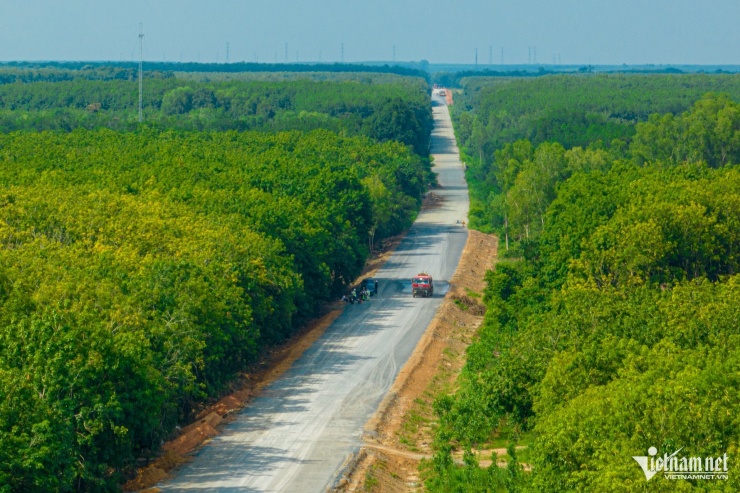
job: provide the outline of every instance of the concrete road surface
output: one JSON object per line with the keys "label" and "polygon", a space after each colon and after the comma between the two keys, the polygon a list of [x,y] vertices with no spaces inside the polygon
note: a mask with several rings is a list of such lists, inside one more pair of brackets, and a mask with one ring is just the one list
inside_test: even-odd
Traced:
{"label": "concrete road surface", "polygon": [[[386,394],[400,369],[410,356],[438,308],[447,290],[447,282],[454,273],[467,238],[467,229],[457,222],[467,220],[468,194],[447,108],[442,98],[433,96],[435,126],[431,145],[441,188],[432,191],[444,199],[439,205],[421,213],[405,239],[378,273],[379,294],[363,304],[349,305],[325,333],[285,374],[251,402],[222,433],[199,451],[193,461],[182,468],[173,479],[157,486],[167,492],[213,491],[266,492],[323,492],[335,481],[337,472],[347,457],[360,448],[363,427]],[[423,270],[435,278],[435,289],[433,298],[411,298],[410,278]]]}

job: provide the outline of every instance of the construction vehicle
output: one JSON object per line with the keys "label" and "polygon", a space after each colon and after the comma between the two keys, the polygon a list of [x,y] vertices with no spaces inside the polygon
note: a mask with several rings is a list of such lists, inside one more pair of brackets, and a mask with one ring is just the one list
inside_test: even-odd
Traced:
{"label": "construction vehicle", "polygon": [[419,296],[424,297],[429,297],[433,296],[433,281],[432,276],[425,273],[420,273],[412,278],[412,296],[415,297]]}

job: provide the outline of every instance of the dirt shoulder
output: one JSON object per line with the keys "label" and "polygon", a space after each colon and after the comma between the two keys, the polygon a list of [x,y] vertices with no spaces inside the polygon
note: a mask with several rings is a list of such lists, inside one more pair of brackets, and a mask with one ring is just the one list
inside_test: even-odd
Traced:
{"label": "dirt shoulder", "polygon": [[493,267],[497,257],[497,238],[471,230],[467,243],[445,299],[438,312],[376,413],[366,425],[363,446],[353,467],[348,468],[346,476],[335,492],[367,491],[394,492],[413,492],[422,488],[418,468],[420,461],[432,455],[431,443],[435,424],[432,403],[438,394],[453,391],[457,377],[465,362],[465,353],[483,319],[484,311],[481,295],[485,286],[484,273]]}

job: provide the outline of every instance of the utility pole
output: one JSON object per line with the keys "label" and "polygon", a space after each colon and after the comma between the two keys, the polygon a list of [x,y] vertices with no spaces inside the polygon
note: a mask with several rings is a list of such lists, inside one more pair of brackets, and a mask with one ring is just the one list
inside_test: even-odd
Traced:
{"label": "utility pole", "polygon": [[143,26],[140,22],[139,45],[140,50],[139,69],[138,79],[139,85],[138,115],[138,120],[140,123],[143,122],[143,36],[144,38],[143,30]]}
{"label": "utility pole", "polygon": [[344,43],[341,43],[341,59],[340,57],[341,63],[344,63]]}
{"label": "utility pole", "polygon": [[229,64],[230,60],[230,46],[228,41],[226,44],[226,56],[225,63],[228,64]]}
{"label": "utility pole", "polygon": [[478,67],[478,48],[475,48],[475,64],[476,70]]}
{"label": "utility pole", "polygon": [[535,45],[533,48],[533,59],[535,65],[537,62],[537,48]]}

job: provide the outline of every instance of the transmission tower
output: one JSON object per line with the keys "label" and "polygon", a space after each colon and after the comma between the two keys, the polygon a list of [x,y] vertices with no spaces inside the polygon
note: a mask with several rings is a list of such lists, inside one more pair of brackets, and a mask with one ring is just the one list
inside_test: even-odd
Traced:
{"label": "transmission tower", "polygon": [[139,69],[138,77],[139,87],[138,114],[138,120],[140,123],[143,122],[143,40],[144,36],[143,31],[143,26],[140,22],[139,45],[140,50]]}
{"label": "transmission tower", "polygon": [[341,63],[344,63],[344,43],[341,43]]}

